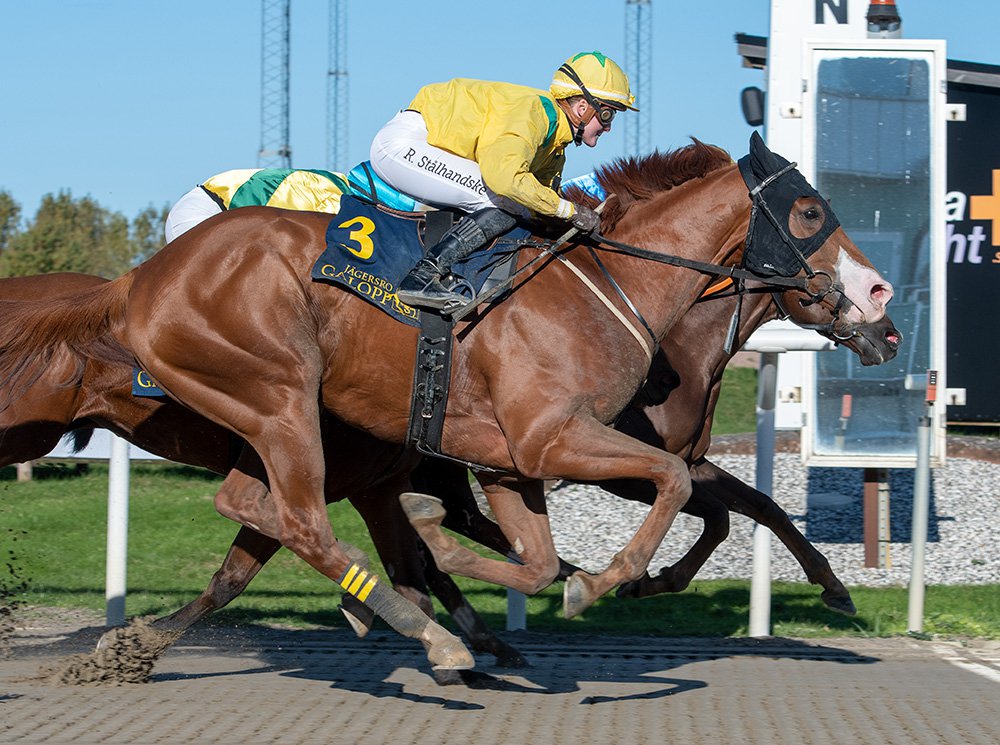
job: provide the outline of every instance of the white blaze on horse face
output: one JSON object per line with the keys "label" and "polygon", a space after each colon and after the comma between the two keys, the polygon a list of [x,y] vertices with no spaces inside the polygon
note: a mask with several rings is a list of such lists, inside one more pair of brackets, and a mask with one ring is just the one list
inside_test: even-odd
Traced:
{"label": "white blaze on horse face", "polygon": [[886,307],[893,295],[893,287],[875,269],[857,262],[841,246],[836,266],[836,278],[844,286],[846,296],[855,305],[844,315],[848,321],[858,323],[878,321],[886,314]]}

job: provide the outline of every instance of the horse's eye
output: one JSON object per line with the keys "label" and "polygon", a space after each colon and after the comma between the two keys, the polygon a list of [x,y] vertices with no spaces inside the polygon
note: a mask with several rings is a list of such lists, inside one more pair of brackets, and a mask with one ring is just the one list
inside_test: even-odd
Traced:
{"label": "horse's eye", "polygon": [[809,220],[819,220],[822,216],[821,212],[817,208],[813,207],[809,208],[803,213],[805,218]]}

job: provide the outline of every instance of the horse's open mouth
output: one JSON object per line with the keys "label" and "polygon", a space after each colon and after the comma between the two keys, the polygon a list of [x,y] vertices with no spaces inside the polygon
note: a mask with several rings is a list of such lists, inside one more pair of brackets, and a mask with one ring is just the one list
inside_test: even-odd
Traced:
{"label": "horse's open mouth", "polygon": [[902,335],[886,317],[873,324],[863,324],[855,328],[851,334],[838,341],[856,352],[863,366],[878,365],[893,359],[897,354],[902,342]]}

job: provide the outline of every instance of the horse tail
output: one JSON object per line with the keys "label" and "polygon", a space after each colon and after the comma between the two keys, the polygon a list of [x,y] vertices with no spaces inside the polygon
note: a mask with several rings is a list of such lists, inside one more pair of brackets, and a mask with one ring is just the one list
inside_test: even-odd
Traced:
{"label": "horse tail", "polygon": [[86,448],[89,444],[95,432],[95,427],[87,427],[79,429],[73,430],[70,434],[72,438],[72,453],[77,454]]}
{"label": "horse tail", "polygon": [[69,294],[29,300],[0,300],[0,411],[4,410],[38,380],[49,364],[55,351],[61,347],[69,350],[76,358],[76,369],[64,383],[71,386],[81,380],[86,357],[112,363],[132,364],[135,356],[115,338],[115,333],[123,328],[127,300],[134,276],[130,273],[113,281]]}

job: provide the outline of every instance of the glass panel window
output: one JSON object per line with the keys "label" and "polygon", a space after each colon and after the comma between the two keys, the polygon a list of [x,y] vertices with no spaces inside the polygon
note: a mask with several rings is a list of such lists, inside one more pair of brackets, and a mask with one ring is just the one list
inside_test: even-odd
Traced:
{"label": "glass panel window", "polygon": [[913,454],[916,450],[916,421],[923,411],[923,393],[905,389],[906,375],[923,376],[930,365],[930,229],[932,196],[930,111],[932,97],[930,55],[899,56],[853,52],[819,58],[816,73],[816,187],[830,201],[847,233],[896,290],[888,310],[905,340],[897,358],[880,366],[862,367],[854,354],[843,348],[815,355],[814,454],[821,455]]}

